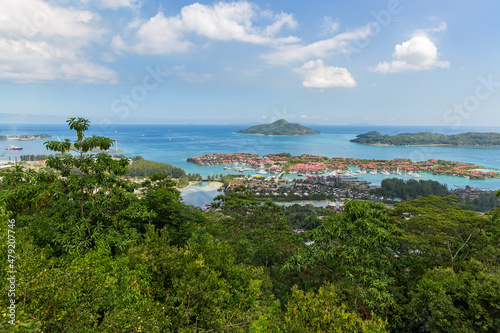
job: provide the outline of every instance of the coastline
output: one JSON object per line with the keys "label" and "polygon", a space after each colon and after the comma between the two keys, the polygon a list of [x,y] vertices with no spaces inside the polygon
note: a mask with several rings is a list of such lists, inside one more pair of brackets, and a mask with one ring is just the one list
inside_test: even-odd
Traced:
{"label": "coastline", "polygon": [[398,145],[394,144],[376,143],[366,143],[350,141],[350,142],[363,145],[372,146],[381,146],[402,147],[445,147],[456,148],[481,147],[485,147],[500,148],[500,145],[464,145],[442,144],[408,144]]}

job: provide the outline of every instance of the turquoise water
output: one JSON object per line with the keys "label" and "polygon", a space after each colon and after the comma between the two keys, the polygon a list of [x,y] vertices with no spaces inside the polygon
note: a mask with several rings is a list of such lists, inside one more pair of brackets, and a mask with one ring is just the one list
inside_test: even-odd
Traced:
{"label": "turquoise water", "polygon": [[[395,132],[415,132],[426,131],[452,134],[472,131],[487,132],[500,132],[500,127],[463,127],[455,128],[383,126],[309,126],[322,131],[320,135],[282,137],[273,137],[236,134],[237,130],[248,127],[246,125],[161,125],[116,125],[106,128],[97,125],[90,128],[89,135],[101,135],[110,137],[118,142],[118,149],[123,150],[126,156],[140,155],[147,159],[168,163],[183,168],[186,172],[199,173],[204,176],[229,172],[221,166],[211,167],[198,166],[185,161],[189,157],[212,153],[227,153],[244,152],[262,154],[287,152],[294,155],[311,154],[334,157],[370,158],[379,159],[409,158],[415,161],[427,160],[432,158],[473,163],[488,168],[500,168],[500,148],[484,147],[455,148],[449,147],[406,147],[361,145],[349,142],[357,135],[369,131],[376,130],[384,134],[395,134]],[[5,124],[0,126],[1,135],[28,134],[52,134],[54,139],[76,138],[65,124],[51,125],[23,124],[15,125]],[[12,159],[22,154],[32,154],[49,153],[42,144],[46,140],[22,141],[0,141],[0,154],[6,153],[0,160]],[[432,179],[448,185],[449,188],[469,186],[488,189],[500,189],[500,179],[469,180],[462,177],[442,176],[434,176],[422,173],[422,179]],[[375,176],[368,174],[359,179],[370,181],[376,185],[386,176],[379,174]],[[6,151],[5,148],[12,144],[23,146],[23,151]],[[407,180],[410,176],[404,175],[399,177]]]}

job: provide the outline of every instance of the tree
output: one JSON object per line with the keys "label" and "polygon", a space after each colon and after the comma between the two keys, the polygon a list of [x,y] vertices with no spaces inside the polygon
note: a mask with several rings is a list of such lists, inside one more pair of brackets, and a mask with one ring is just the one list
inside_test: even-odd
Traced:
{"label": "tree", "polygon": [[482,253],[491,254],[491,250],[495,251],[494,246],[498,243],[498,239],[494,240],[494,231],[498,229],[498,222],[485,216],[481,216],[471,211],[465,211],[456,205],[456,200],[452,197],[441,198],[441,197],[430,196],[412,201],[398,204],[393,212],[404,232],[401,242],[400,253],[406,257],[416,259],[421,258],[426,262],[424,267],[429,268],[439,265],[454,265],[467,260],[475,256],[479,261]]}
{"label": "tree", "polygon": [[[113,253],[122,252],[137,241],[141,225],[155,216],[142,204],[133,192],[138,186],[119,177],[125,173],[128,160],[123,158],[117,161],[102,151],[108,149],[112,143],[111,139],[97,136],[85,137],[84,133],[89,127],[90,122],[82,118],[70,118],[68,122],[70,129],[76,130],[77,140],[72,144],[68,138],[62,142],[48,140],[45,144],[48,149],[62,154],[47,158],[46,165],[56,171],[59,175],[47,172],[38,172],[16,168],[3,173],[4,178],[0,185],[0,198],[19,220],[19,226],[27,227],[36,244],[43,247],[48,246],[57,254],[73,252],[81,254],[100,244],[109,247]],[[92,153],[97,147],[101,150],[96,154]],[[74,148],[76,155],[70,153]]]}
{"label": "tree", "polygon": [[[194,229],[197,224],[202,224],[205,220],[201,210],[196,208],[190,207],[181,202],[180,192],[175,188],[176,184],[168,175],[157,173],[150,178],[150,180],[142,184],[145,186],[145,193],[141,203],[155,215],[149,221],[158,229],[165,229],[168,233],[168,237],[171,244],[179,246],[183,246],[190,237]],[[140,232],[144,232],[143,227]]]}
{"label": "tree", "polygon": [[411,299],[408,306],[402,306],[405,311],[405,320],[397,330],[401,332],[489,332],[497,332],[500,325],[500,275],[498,269],[491,269],[477,261],[472,260],[457,270],[450,268],[437,268],[427,271],[410,294]]}
{"label": "tree", "polygon": [[378,318],[366,319],[364,321],[358,313],[348,311],[345,305],[340,304],[339,300],[332,285],[326,284],[320,288],[317,294],[313,292],[306,293],[295,286],[292,290],[292,296],[286,307],[284,322],[284,332],[295,332],[299,333],[304,332],[371,332],[388,332],[385,322]]}
{"label": "tree", "polygon": [[365,316],[369,316],[371,311],[382,314],[386,314],[389,308],[395,304],[391,289],[394,281],[389,273],[394,265],[394,258],[397,252],[394,237],[401,233],[387,214],[387,210],[382,204],[350,200],[345,203],[345,212],[341,215],[337,215],[326,218],[321,226],[308,232],[307,236],[314,243],[293,256],[284,266],[284,270],[298,270],[302,275],[306,283],[313,283],[317,285],[326,281],[330,281],[336,286],[341,298],[349,306]]}

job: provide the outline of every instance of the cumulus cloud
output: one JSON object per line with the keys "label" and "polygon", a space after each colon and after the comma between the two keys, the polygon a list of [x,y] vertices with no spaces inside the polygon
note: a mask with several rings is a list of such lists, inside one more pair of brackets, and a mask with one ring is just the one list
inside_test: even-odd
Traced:
{"label": "cumulus cloud", "polygon": [[362,40],[369,36],[372,32],[369,24],[351,31],[340,33],[331,38],[326,39],[305,45],[300,44],[284,45],[278,46],[276,51],[263,55],[263,58],[272,64],[286,64],[297,61],[304,61],[313,58],[323,58],[328,56],[333,53],[348,53],[350,45],[358,40]]}
{"label": "cumulus cloud", "polygon": [[[137,42],[133,45],[128,45],[119,34],[113,37],[111,45],[114,49],[119,51],[123,50],[143,54],[162,54],[176,52],[183,52],[189,49],[192,43],[183,39],[182,32],[182,23],[180,17],[165,17],[163,13],[159,13],[140,26],[136,34]],[[138,24],[135,20],[134,25]]]}
{"label": "cumulus cloud", "polygon": [[305,63],[299,68],[295,68],[294,71],[302,75],[304,79],[302,86],[309,88],[317,88],[321,89],[325,88],[354,87],[356,86],[356,82],[350,72],[345,68],[330,66],[325,66],[321,58],[316,60],[312,60]]}
{"label": "cumulus cloud", "polygon": [[116,83],[116,73],[108,68],[94,63],[75,53],[75,50],[69,46],[65,47],[61,45],[54,45],[44,41],[16,40],[11,40],[0,37],[0,78],[9,79],[18,83],[24,83],[37,82],[51,80],[62,80],[80,83]]}
{"label": "cumulus cloud", "polygon": [[[267,12],[260,12],[256,6],[248,2],[234,2],[228,3],[220,2],[213,5],[205,5],[196,3],[183,7],[178,15],[169,17],[160,12],[148,21],[138,25],[136,34],[128,37],[129,43],[125,42],[125,38],[120,35],[115,36],[112,45],[118,50],[126,50],[139,53],[147,53],[164,54],[174,52],[184,52],[193,45],[188,39],[189,34],[194,34],[205,37],[211,40],[236,41],[258,44],[279,44],[297,42],[298,38],[293,36],[277,37],[278,33],[286,27],[292,29],[296,27],[297,23],[291,14],[284,13],[274,14]],[[271,19],[271,24],[259,27],[258,21],[262,19]]]}
{"label": "cumulus cloud", "polygon": [[[392,61],[379,63],[374,67],[370,69],[375,72],[388,73],[399,72],[409,70],[427,70],[433,68],[448,68],[450,65],[449,61],[445,61],[439,60],[439,52],[434,42],[430,39],[425,30],[419,30],[413,35],[411,39],[395,46],[395,50],[392,56]],[[446,29],[446,25],[441,24],[439,28],[432,30],[435,31],[440,31]]]}
{"label": "cumulus cloud", "polygon": [[0,77],[17,82],[36,82],[48,80],[64,80],[76,82],[109,83],[116,83],[116,73],[108,68],[95,63],[85,54],[84,49],[91,44],[100,42],[106,30],[99,28],[100,17],[96,14],[86,10],[59,7],[43,0],[27,0],[23,1],[9,0],[2,0],[0,6]]}

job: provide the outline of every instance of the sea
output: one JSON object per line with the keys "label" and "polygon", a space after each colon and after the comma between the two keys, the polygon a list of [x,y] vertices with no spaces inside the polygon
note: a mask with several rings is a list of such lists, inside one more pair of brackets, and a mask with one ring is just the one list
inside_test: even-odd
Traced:
{"label": "sea", "polygon": [[[227,125],[150,124],[133,124],[91,125],[86,135],[97,135],[109,137],[115,141],[116,149],[124,151],[119,153],[129,157],[140,155],[145,159],[168,163],[183,169],[188,173],[198,173],[203,176],[231,173],[222,166],[200,166],[187,162],[187,158],[212,153],[235,153],[239,152],[254,153],[260,155],[285,152],[294,155],[310,154],[331,157],[338,157],[370,159],[384,159],[407,158],[413,161],[421,161],[433,158],[438,159],[472,163],[487,169],[500,169],[500,147],[391,146],[374,146],[358,144],[349,141],[358,135],[370,131],[393,135],[399,133],[429,132],[451,134],[470,132],[500,132],[500,127],[446,127],[351,125],[307,125],[320,131],[320,135],[294,136],[269,136],[236,134],[238,130],[246,128],[251,124]],[[53,136],[51,140],[76,139],[76,133],[70,130],[66,124],[0,124],[0,135],[49,134]],[[0,155],[0,161],[14,160],[24,154],[49,154],[44,145],[46,139],[29,141],[0,141]],[[421,173],[423,180],[431,179],[447,185],[449,189],[468,186],[482,189],[495,190],[500,189],[500,179],[473,180],[462,177],[444,176]],[[200,184],[183,190],[184,201],[190,204],[199,205],[210,203],[212,197],[218,194],[213,184]],[[360,175],[359,179],[369,181],[374,185],[379,185],[386,176],[379,173],[378,175]],[[10,145],[22,146],[22,151],[6,151]],[[392,175],[386,177],[411,178],[404,174],[400,176]],[[247,176],[256,173],[252,171],[241,173]]]}

